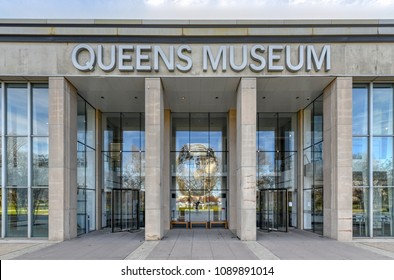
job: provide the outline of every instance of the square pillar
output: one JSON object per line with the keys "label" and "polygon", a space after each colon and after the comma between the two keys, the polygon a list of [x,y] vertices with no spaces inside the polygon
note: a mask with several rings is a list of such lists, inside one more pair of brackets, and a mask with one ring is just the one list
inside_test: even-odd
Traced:
{"label": "square pillar", "polygon": [[323,172],[324,184],[323,188],[324,210],[323,209],[324,221],[323,235],[341,241],[348,241],[352,240],[352,77],[338,77],[324,90],[323,97],[323,122],[324,126],[323,139]]}
{"label": "square pillar", "polygon": [[160,240],[163,236],[164,229],[163,222],[163,196],[164,192],[163,171],[163,157],[164,153],[163,149],[164,143],[164,117],[163,90],[160,78],[145,78],[145,145],[146,149],[145,154],[145,226],[145,240]]}
{"label": "square pillar", "polygon": [[237,235],[241,240],[250,241],[256,240],[256,117],[256,78],[241,78],[237,92],[236,132],[237,138],[236,148],[237,154],[237,216]]}
{"label": "square pillar", "polygon": [[171,127],[171,111],[167,108],[164,112],[164,143],[163,150],[164,154],[163,169],[163,183],[164,181],[163,188],[163,203],[164,207],[163,212],[164,214],[163,219],[164,227],[164,231],[168,231],[170,228],[170,183],[171,185],[170,178],[170,162],[171,158],[170,151]]}
{"label": "square pillar", "polygon": [[237,125],[236,120],[236,110],[232,108],[229,112],[228,128],[229,146],[229,169],[228,167],[229,172],[229,176],[228,180],[229,184],[229,214],[228,227],[235,235],[237,231],[237,185],[236,180],[237,164],[236,137],[237,139],[236,129]]}
{"label": "square pillar", "polygon": [[49,234],[48,239],[52,241],[63,241],[77,236],[77,133],[77,90],[63,77],[50,77],[49,80]]}

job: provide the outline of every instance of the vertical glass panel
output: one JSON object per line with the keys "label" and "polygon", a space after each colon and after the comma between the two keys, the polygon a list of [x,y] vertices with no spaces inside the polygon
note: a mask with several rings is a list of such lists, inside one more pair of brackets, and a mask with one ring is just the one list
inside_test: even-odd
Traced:
{"label": "vertical glass panel", "polygon": [[183,113],[175,113],[173,114],[172,115],[172,142],[171,149],[172,151],[176,151],[187,150],[190,142],[189,135],[189,114]]}
{"label": "vertical glass panel", "polygon": [[106,191],[110,191],[115,188],[121,188],[121,165],[122,161],[121,159],[122,153],[118,152],[105,152],[103,153],[104,175],[104,180],[103,184]]}
{"label": "vertical glass panel", "polygon": [[94,108],[87,103],[86,104],[86,123],[87,121],[86,128],[86,145],[90,146],[91,148],[95,148],[96,125],[96,118],[95,113],[96,113]]}
{"label": "vertical glass panel", "polygon": [[297,118],[297,114],[285,114],[281,113],[279,114],[278,123],[278,135],[277,144],[278,148],[277,149],[281,151],[295,151],[296,149],[296,136]]}
{"label": "vertical glass panel", "polygon": [[297,181],[296,170],[296,164],[297,160],[296,153],[292,152],[284,152],[278,154],[279,159],[278,157],[277,164],[278,164],[277,169],[278,183],[277,188],[284,188],[292,190],[296,189],[297,184],[296,179]]}
{"label": "vertical glass panel", "polygon": [[394,188],[390,187],[377,187],[379,188],[374,188],[373,193],[373,236],[377,237],[382,236],[390,236],[390,237],[394,236],[394,227],[393,223],[394,217]]}
{"label": "vertical glass panel", "polygon": [[27,111],[28,113],[27,85],[25,84],[18,85],[8,85],[7,90],[7,135],[27,135],[28,131],[28,118]]}
{"label": "vertical glass panel", "polygon": [[312,147],[305,150],[304,151],[304,189],[309,189],[313,187],[313,161],[312,154],[313,156]]}
{"label": "vertical glass panel", "polygon": [[77,141],[82,143],[85,144],[86,142],[86,108],[85,106],[86,102],[79,96],[78,95],[77,114],[77,130],[78,128],[77,137]]}
{"label": "vertical glass panel", "polygon": [[49,165],[48,144],[48,137],[33,137],[33,151],[32,160],[33,166],[32,171],[32,186],[48,186],[48,169]]}
{"label": "vertical glass panel", "polygon": [[226,114],[214,113],[216,114],[210,114],[210,131],[209,138],[210,148],[214,150],[215,151],[226,151],[227,149],[227,118]]}
{"label": "vertical glass panel", "polygon": [[144,151],[145,151],[145,115],[142,113],[140,114],[141,118],[141,133],[140,131],[141,135],[141,150]]}
{"label": "vertical glass panel", "polygon": [[353,155],[352,154],[353,159],[352,163],[353,175],[353,186],[369,186],[369,174],[368,151],[368,137],[353,137],[353,141],[352,145]]}
{"label": "vertical glass panel", "polygon": [[28,203],[27,188],[8,188],[7,191],[7,228],[6,233],[7,231],[7,236],[12,237],[27,237],[28,219],[27,221],[28,213]]}
{"label": "vertical glass panel", "polygon": [[2,101],[3,103],[3,97],[1,83],[0,84],[0,137],[2,133],[3,122],[2,118],[3,120],[3,114],[2,111],[3,113],[2,109],[3,111],[3,106]]}
{"label": "vertical glass panel", "polygon": [[121,149],[121,142],[122,142],[120,130],[120,124],[121,120],[120,118],[120,114],[116,113],[106,113],[102,114],[102,127],[104,135],[103,138],[103,151],[120,151]]}
{"label": "vertical glass panel", "polygon": [[122,155],[122,188],[136,189],[140,189],[141,185],[141,154],[138,152],[123,152]]}
{"label": "vertical glass panel", "polygon": [[141,147],[141,139],[140,122],[140,118],[138,113],[129,113],[125,114],[122,114],[122,120],[123,148],[122,146],[123,151],[140,151]]}
{"label": "vertical glass panel", "polygon": [[264,114],[260,113],[259,115],[258,124],[257,138],[258,150],[261,151],[276,151],[275,139],[276,135],[277,119],[277,115],[276,113]]}
{"label": "vertical glass panel", "polygon": [[205,114],[201,113],[193,113],[190,117],[190,143],[193,144],[202,144],[206,147],[209,147],[209,120],[208,115],[206,112]]}
{"label": "vertical glass panel", "polygon": [[86,226],[89,231],[91,231],[95,230],[95,190],[86,190],[86,214],[87,224]]}
{"label": "vertical glass panel", "polygon": [[308,148],[309,147],[313,144],[312,141],[312,118],[313,106],[312,104],[303,110],[304,115],[303,113],[304,136],[304,148]]}
{"label": "vertical glass panel", "polygon": [[144,191],[145,189],[145,152],[142,152],[140,153],[141,157],[141,176],[140,174],[141,178],[140,177],[141,190]]}
{"label": "vertical glass panel", "polygon": [[368,214],[369,202],[369,188],[360,188],[356,187],[358,188],[353,188],[353,237],[368,237],[369,235],[368,228],[369,230],[368,222],[368,218],[369,212]]}
{"label": "vertical glass panel", "polygon": [[393,186],[393,161],[392,163],[393,155],[393,137],[373,137],[373,186]]}
{"label": "vertical glass panel", "polygon": [[86,146],[86,171],[85,169],[86,175],[86,183],[85,181],[86,188],[93,189],[95,189],[96,185],[95,160],[95,150],[92,149]]}
{"label": "vertical glass panel", "polygon": [[33,188],[32,191],[32,237],[47,237],[48,235],[48,188]]}
{"label": "vertical glass panel", "polygon": [[313,113],[313,135],[314,139],[313,140],[313,144],[315,144],[323,140],[323,102],[321,97],[320,96],[313,104],[314,108]]}
{"label": "vertical glass panel", "polygon": [[7,137],[7,186],[27,186],[28,172],[27,166],[28,160],[28,152],[27,137]]}
{"label": "vertical glass panel", "polygon": [[[3,166],[1,165],[3,165],[2,158],[3,149],[2,142],[2,137],[0,132],[0,187],[1,187],[3,183],[2,178],[3,180],[2,175],[2,170]],[[1,118],[0,121],[1,123]]]}
{"label": "vertical glass panel", "polygon": [[78,142],[77,145],[77,184],[78,188],[85,188],[86,186],[86,168],[87,164],[86,159],[86,146]]}
{"label": "vertical glass panel", "polygon": [[4,209],[3,211],[2,198],[2,189],[0,186],[0,233],[2,230],[3,226],[2,219],[3,213]]}
{"label": "vertical glass panel", "polygon": [[314,181],[314,187],[322,187],[323,185],[323,154],[322,147],[323,149],[323,144],[321,141],[320,143],[313,146],[313,165],[314,171],[313,169]]}
{"label": "vertical glass panel", "polygon": [[86,233],[86,189],[78,188],[77,191],[77,233],[78,235]]}
{"label": "vertical glass panel", "polygon": [[313,221],[313,231],[316,233],[323,234],[323,189],[321,188],[315,188],[317,189],[313,189],[313,205],[312,209]]}
{"label": "vertical glass panel", "polygon": [[48,105],[49,107],[48,85],[40,84],[35,84],[32,88],[32,129],[33,135],[37,135],[44,136],[48,135]]}
{"label": "vertical glass panel", "polygon": [[373,106],[372,110],[373,114],[373,135],[393,135],[393,89],[390,87],[374,87],[373,92]]}
{"label": "vertical glass panel", "polygon": [[353,135],[368,135],[368,86],[363,87],[359,87],[353,88],[352,109],[353,107],[352,116],[352,129]]}
{"label": "vertical glass panel", "polygon": [[306,190],[304,190],[303,195],[304,193],[303,199],[304,197],[304,229],[309,230],[307,229],[311,230],[312,228],[312,190],[310,189]]}
{"label": "vertical glass panel", "polygon": [[258,172],[257,185],[259,189],[274,188],[275,188],[276,181],[275,166],[275,152],[260,152],[257,154],[258,166]]}

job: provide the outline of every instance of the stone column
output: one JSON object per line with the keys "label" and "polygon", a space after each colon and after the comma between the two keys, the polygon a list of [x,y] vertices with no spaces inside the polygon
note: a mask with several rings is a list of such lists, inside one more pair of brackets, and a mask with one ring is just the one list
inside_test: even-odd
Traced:
{"label": "stone column", "polygon": [[163,169],[163,195],[162,193],[164,207],[163,212],[164,216],[163,219],[164,227],[164,231],[168,231],[170,228],[170,183],[171,185],[170,178],[170,161],[171,157],[170,153],[171,125],[171,111],[167,109],[164,112],[164,143],[163,150],[164,154]]}
{"label": "stone column", "polygon": [[324,210],[324,227],[323,232],[325,236],[341,241],[348,241],[352,240],[352,77],[338,77],[324,90],[323,97],[323,122],[324,126],[323,159],[323,168],[324,184],[323,188]]}
{"label": "stone column", "polygon": [[55,241],[63,241],[77,236],[77,143],[77,90],[63,77],[50,77],[49,80],[49,235],[48,239]]}
{"label": "stone column", "polygon": [[236,130],[237,140],[236,146],[237,156],[237,235],[241,240],[250,241],[256,240],[256,117],[256,78],[241,78],[237,92],[237,109],[236,118],[237,128]]}
{"label": "stone column", "polygon": [[228,172],[229,192],[228,197],[229,195],[229,209],[228,216],[229,214],[228,226],[231,231],[236,235],[237,229],[237,185],[236,181],[237,177],[236,175],[237,169],[237,163],[236,136],[237,138],[236,129],[237,124],[236,121],[236,110],[232,108],[229,112],[228,130],[229,140],[229,160],[228,158],[229,165]]}
{"label": "stone column", "polygon": [[145,153],[146,157],[145,162],[145,222],[145,240],[160,240],[163,236],[163,180],[163,159],[164,117],[163,94],[163,90],[160,78],[145,78],[145,145],[146,149]]}

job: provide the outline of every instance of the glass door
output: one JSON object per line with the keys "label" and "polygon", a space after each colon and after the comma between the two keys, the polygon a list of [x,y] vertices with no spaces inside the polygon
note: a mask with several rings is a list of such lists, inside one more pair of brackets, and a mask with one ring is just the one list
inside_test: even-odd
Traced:
{"label": "glass door", "polygon": [[271,231],[277,231],[288,232],[288,189],[264,189],[259,192],[260,208],[260,214],[259,221],[260,229]]}
{"label": "glass door", "polygon": [[138,190],[122,189],[112,189],[112,232],[124,231],[131,230],[139,230],[139,215],[140,193]]}

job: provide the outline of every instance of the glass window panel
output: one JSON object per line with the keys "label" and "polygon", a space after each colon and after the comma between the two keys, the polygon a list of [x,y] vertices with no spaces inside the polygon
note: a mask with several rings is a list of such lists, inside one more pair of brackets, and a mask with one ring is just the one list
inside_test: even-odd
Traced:
{"label": "glass window panel", "polygon": [[33,125],[32,129],[33,135],[41,135],[43,136],[48,135],[48,105],[49,107],[48,85],[35,84],[32,88],[32,121]]}
{"label": "glass window panel", "polygon": [[95,150],[92,149],[86,146],[86,168],[85,172],[86,176],[86,183],[85,181],[86,188],[91,189],[95,189],[96,180],[96,176],[95,169],[96,168],[95,163]]}
{"label": "glass window panel", "polygon": [[26,137],[7,137],[7,186],[27,186],[28,176],[28,143],[27,144],[28,138]]}
{"label": "glass window panel", "polygon": [[3,108],[2,103],[3,99],[2,88],[0,83],[0,137],[2,133],[2,122],[3,116],[2,112]]}
{"label": "glass window panel", "polygon": [[296,149],[296,136],[297,118],[297,114],[285,114],[281,113],[280,115],[279,113],[278,124],[278,133],[277,146],[278,146],[277,150],[284,151],[295,151]]}
{"label": "glass window panel", "polygon": [[86,177],[85,179],[86,173],[87,160],[86,157],[86,146],[78,142],[77,145],[77,184],[78,188],[85,188],[86,186]]}
{"label": "glass window panel", "polygon": [[303,114],[304,135],[304,148],[308,148],[309,147],[313,144],[312,141],[312,113],[313,105],[311,104],[306,108],[304,109]]}
{"label": "glass window panel", "polygon": [[226,151],[227,149],[227,114],[216,113],[214,114],[210,114],[210,132],[209,136],[210,148],[211,148],[215,151]]}
{"label": "glass window panel", "polygon": [[8,135],[22,135],[26,136],[28,133],[28,105],[27,84],[22,84],[20,85],[8,85],[7,90],[7,131]]}
{"label": "glass window panel", "polygon": [[313,206],[312,210],[313,220],[313,231],[316,233],[323,234],[323,189],[321,188],[317,188],[313,189]]}
{"label": "glass window panel", "polygon": [[141,179],[140,177],[141,185],[141,190],[144,191],[145,189],[145,152],[141,152],[140,155],[141,153]]}
{"label": "glass window panel", "polygon": [[173,113],[172,116],[172,143],[171,150],[174,151],[180,151],[183,149],[188,149],[188,146],[190,142],[189,135],[189,114],[181,113]]}
{"label": "glass window panel", "polygon": [[373,186],[393,186],[393,161],[392,163],[393,155],[393,137],[373,137]]}
{"label": "glass window panel", "polygon": [[0,186],[0,232],[1,232],[3,227],[2,220],[3,212],[2,197],[2,189]]}
{"label": "glass window panel", "polygon": [[7,228],[6,233],[8,237],[27,237],[28,227],[28,201],[27,188],[8,188],[7,191]]}
{"label": "glass window panel", "polygon": [[93,190],[86,190],[86,200],[87,198],[86,205],[87,224],[86,227],[87,227],[89,231],[91,231],[95,230],[95,191]]}
{"label": "glass window panel", "polygon": [[[206,147],[210,146],[209,145],[209,120],[208,115],[206,112],[205,114],[199,113],[195,113],[190,115],[190,143],[193,144],[202,144]],[[192,147],[191,150],[193,149]]]}
{"label": "glass window panel", "polygon": [[393,89],[390,87],[385,88],[381,87],[373,88],[373,109],[372,107],[373,114],[373,135],[393,135]]}
{"label": "glass window panel", "polygon": [[275,188],[276,181],[275,166],[275,152],[259,152],[257,157],[258,163],[258,172],[257,185],[259,189],[274,188]]}
{"label": "glass window panel", "polygon": [[368,151],[368,137],[353,137],[353,141],[352,145],[353,155],[352,154],[353,159],[352,163],[353,175],[353,186],[369,186],[369,174]]}
{"label": "glass window panel", "polygon": [[77,233],[78,235],[86,233],[86,189],[77,188]]}
{"label": "glass window panel", "polygon": [[86,108],[85,106],[86,102],[79,96],[78,95],[77,114],[77,130],[78,128],[77,135],[77,140],[82,143],[85,144],[86,142]]}
{"label": "glass window panel", "polygon": [[308,190],[304,190],[303,195],[304,193],[304,229],[309,230],[307,229],[311,230],[312,228],[312,190],[310,189]]}
{"label": "glass window panel", "polygon": [[[3,169],[2,164],[3,164],[2,161],[2,156],[3,150],[2,141],[1,132],[0,134],[0,187],[1,187],[3,183],[2,178],[2,167]],[[1,123],[1,118],[0,121]]]}
{"label": "glass window panel", "polygon": [[368,217],[369,213],[368,214],[369,202],[369,188],[353,188],[353,237],[368,237],[369,235]]}
{"label": "glass window panel", "polygon": [[352,109],[353,107],[352,116],[352,129],[353,135],[368,135],[368,87],[364,86],[365,87],[359,87],[353,88],[352,99]]}
{"label": "glass window panel", "polygon": [[257,138],[258,150],[261,151],[276,151],[275,139],[276,135],[277,119],[277,114],[275,113],[271,114],[265,114],[261,113],[259,114],[258,125]]}
{"label": "glass window panel", "polygon": [[86,145],[87,145],[92,148],[95,148],[96,127],[96,122],[95,109],[87,103],[86,104],[86,123],[87,121],[86,128]]}
{"label": "glass window panel", "polygon": [[378,187],[373,189],[373,236],[376,237],[382,236],[393,237],[394,235],[394,226],[393,222],[394,218],[394,188],[390,187]]}
{"label": "glass window panel", "polygon": [[48,237],[48,188],[33,188],[32,191],[32,237]]}
{"label": "glass window panel", "polygon": [[313,165],[314,171],[313,169],[314,181],[314,187],[322,187],[323,185],[323,150],[322,152],[323,147],[323,143],[321,141],[320,143],[313,146]]}
{"label": "glass window panel", "polygon": [[48,137],[33,137],[32,153],[33,151],[32,160],[33,165],[32,170],[32,186],[48,186],[48,169],[49,165],[48,144]]}
{"label": "glass window panel", "polygon": [[144,151],[145,151],[145,116],[142,112],[141,114],[141,150]]}
{"label": "glass window panel", "polygon": [[132,114],[133,113],[130,113],[126,114],[122,114],[122,120],[123,148],[122,146],[123,151],[139,151],[141,148],[141,137],[140,118],[140,114],[136,113]]}
{"label": "glass window panel", "polygon": [[121,159],[122,153],[118,152],[103,152],[104,174],[104,180],[103,184],[104,184],[105,191],[110,191],[114,188],[121,188]]}
{"label": "glass window panel", "polygon": [[102,115],[102,127],[104,135],[103,138],[103,151],[120,151],[121,149],[121,144],[119,144],[123,141],[121,139],[120,126],[120,114],[116,113],[105,113],[103,114]]}
{"label": "glass window panel", "polygon": [[122,155],[122,188],[136,189],[140,189],[141,185],[141,153],[137,152],[123,152]]}
{"label": "glass window panel", "polygon": [[323,101],[319,97],[313,104],[314,108],[313,113],[313,135],[314,139],[313,140],[313,144],[315,144],[323,140]]}
{"label": "glass window panel", "polygon": [[278,153],[277,158],[278,156],[277,163],[277,173],[278,183],[277,188],[287,188],[285,189],[295,190],[297,185],[296,178],[297,180],[296,166],[297,158],[296,153],[292,152],[285,152],[281,153]]}
{"label": "glass window panel", "polygon": [[312,157],[313,153],[312,151],[312,147],[305,150],[304,151],[304,189],[309,189],[313,187],[313,161]]}

